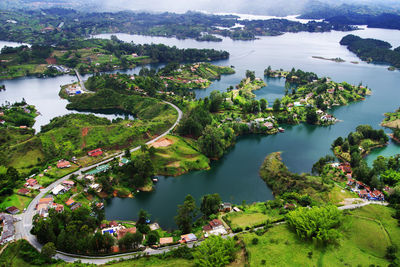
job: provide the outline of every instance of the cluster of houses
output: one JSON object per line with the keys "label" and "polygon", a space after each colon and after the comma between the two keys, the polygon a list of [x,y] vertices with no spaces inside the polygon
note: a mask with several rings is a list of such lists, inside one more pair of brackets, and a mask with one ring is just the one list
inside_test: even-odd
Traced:
{"label": "cluster of houses", "polygon": [[84,176],[84,181],[85,179],[88,183],[88,189],[87,187],[84,191],[88,192],[87,191],[89,188],[93,190],[98,193],[101,192],[102,188],[100,184],[95,182],[95,178],[94,174],[89,174]]}
{"label": "cluster of houses", "polygon": [[42,217],[48,217],[49,211],[51,209],[56,209],[54,210],[60,213],[64,211],[64,206],[61,204],[55,203],[52,195],[49,195],[39,200],[38,205],[37,203],[36,208],[37,214],[38,214]]}
{"label": "cluster of houses", "polygon": [[81,207],[82,207],[82,204],[80,202],[76,202],[74,199],[70,198],[71,199],[68,199],[65,203],[72,211]]}
{"label": "cluster of houses", "polygon": [[52,192],[52,194],[56,196],[56,195],[63,194],[69,191],[74,185],[75,184],[74,181],[69,180],[65,180],[67,181],[64,181],[60,184],[53,188],[51,192]]}
{"label": "cluster of houses", "polygon": [[350,189],[352,192],[356,192],[359,196],[361,198],[366,199],[372,201],[384,201],[384,194],[380,191],[376,189],[371,190],[371,188],[362,182],[351,178],[348,178],[347,185]]}
{"label": "cluster of houses", "polygon": [[222,222],[218,219],[212,219],[207,225],[203,226],[204,236],[207,237],[211,235],[226,235],[227,233],[227,231],[224,226]]}
{"label": "cluster of houses", "polygon": [[15,230],[14,223],[16,219],[12,216],[8,214],[2,213],[0,213],[0,225],[2,229],[0,237],[0,245],[2,245],[15,239]]}
{"label": "cluster of houses", "polygon": [[350,190],[351,191],[357,193],[359,196],[361,198],[373,201],[383,201],[385,200],[384,195],[382,192],[374,188],[373,190],[368,186],[364,183],[360,181],[358,181],[352,178],[352,169],[350,163],[346,162],[342,163],[332,163],[331,166],[340,170],[346,175],[347,179],[347,186]]}
{"label": "cluster of houses", "polygon": [[82,93],[82,90],[79,84],[73,84],[68,86],[65,89],[65,90],[69,97],[70,96],[78,95]]}
{"label": "cluster of houses", "polygon": [[[206,79],[201,78],[193,79],[189,80],[191,79],[178,78],[167,76],[169,77],[161,76],[160,77],[162,80],[167,80],[172,81],[177,83],[188,84],[192,83],[199,84],[200,84],[208,82],[208,80]],[[164,83],[167,88],[168,86],[168,85],[167,81],[164,82]]]}
{"label": "cluster of houses", "polygon": [[58,72],[65,73],[69,73],[70,71],[70,69],[64,66],[52,64],[47,66],[49,68],[53,68],[57,70]]}

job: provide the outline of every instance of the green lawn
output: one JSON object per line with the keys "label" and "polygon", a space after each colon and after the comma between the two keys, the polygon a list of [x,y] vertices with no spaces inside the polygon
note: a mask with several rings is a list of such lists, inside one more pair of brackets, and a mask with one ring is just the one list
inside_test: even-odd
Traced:
{"label": "green lawn", "polygon": [[[266,266],[371,266],[373,263],[376,266],[386,266],[390,263],[385,259],[386,247],[392,244],[400,246],[400,229],[398,226],[397,220],[392,218],[394,210],[390,208],[378,205],[371,205],[352,211],[345,215],[343,224],[341,228],[342,236],[337,246],[332,245],[325,248],[317,246],[310,242],[305,242],[299,239],[295,233],[288,229],[286,225],[281,225],[275,226],[262,236],[258,236],[254,233],[250,233],[242,234],[241,237],[244,241],[249,254],[249,260],[250,266],[260,266],[262,260],[266,260]],[[257,245],[253,245],[252,240],[256,237],[259,241]]]}
{"label": "green lawn", "polygon": [[24,208],[28,206],[32,199],[32,198],[26,196],[22,196],[15,193],[14,194],[8,197],[1,203],[0,204],[0,210],[2,210],[8,207],[13,206],[17,207],[20,211],[23,211]]}
{"label": "green lawn", "polygon": [[168,146],[156,148],[156,152],[152,159],[155,165],[156,173],[161,175],[165,175],[176,176],[182,174],[191,170],[209,169],[209,159],[198,151],[187,141],[184,138],[170,135],[165,138],[173,143]]}
{"label": "green lawn", "polygon": [[144,266],[159,267],[188,267],[195,266],[194,263],[189,260],[171,258],[173,259],[160,259],[153,257],[149,257],[151,258],[141,258],[137,260],[132,260],[121,262],[115,263],[110,265],[106,265],[104,266],[121,267],[130,267],[135,266],[140,267]]}
{"label": "green lawn", "polygon": [[[369,266],[373,264],[381,266],[387,266],[388,262],[383,258],[370,254],[370,251],[363,250],[365,246],[359,247],[354,243],[352,238],[343,238],[337,247],[333,246],[326,248],[319,248],[311,243],[300,240],[295,233],[288,229],[286,225],[280,225],[272,228],[262,236],[258,236],[253,233],[244,234],[242,237],[249,253],[249,262],[250,266],[260,266],[262,260],[266,260],[266,266],[357,266]],[[252,245],[252,239],[256,237],[260,240],[257,245]],[[373,230],[379,232],[380,228],[377,224]],[[309,256],[310,251],[312,254]]]}
{"label": "green lawn", "polygon": [[280,215],[278,210],[274,209],[267,209],[263,203],[258,203],[251,205],[245,207],[241,206],[239,208],[243,211],[239,212],[234,212],[228,213],[225,217],[230,222],[230,226],[233,230],[239,227],[243,229],[247,227],[252,227],[264,223],[268,220],[273,221],[279,220],[283,218],[283,215]]}

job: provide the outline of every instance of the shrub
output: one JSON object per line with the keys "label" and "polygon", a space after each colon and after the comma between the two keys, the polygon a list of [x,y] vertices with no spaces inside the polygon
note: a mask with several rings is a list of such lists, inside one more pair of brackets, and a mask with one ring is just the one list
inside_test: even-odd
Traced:
{"label": "shrub", "polygon": [[252,244],[255,245],[257,245],[259,242],[258,238],[256,237],[255,236],[252,240]]}

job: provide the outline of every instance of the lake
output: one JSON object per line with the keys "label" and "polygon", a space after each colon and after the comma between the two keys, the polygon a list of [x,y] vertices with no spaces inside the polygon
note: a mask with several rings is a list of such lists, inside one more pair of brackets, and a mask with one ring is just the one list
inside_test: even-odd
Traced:
{"label": "lake", "polygon": [[[265,37],[252,41],[235,41],[225,38],[220,43],[206,42],[197,42],[193,40],[178,40],[174,38],[153,37],[123,34],[116,35],[123,41],[133,41],[137,43],[162,43],[182,48],[211,48],[228,50],[231,55],[229,59],[215,62],[220,65],[234,65],[236,70],[236,74],[224,76],[206,89],[194,90],[198,98],[208,96],[212,90],[225,91],[229,86],[238,84],[244,76],[247,69],[256,71],[256,76],[262,77],[264,69],[270,65],[273,69],[280,68],[289,70],[293,67],[314,72],[321,76],[328,76],[338,82],[345,81],[355,84],[362,83],[372,89],[373,94],[364,101],[335,109],[332,113],[342,121],[332,126],[324,127],[306,125],[284,126],[286,132],[271,136],[250,135],[239,138],[236,145],[220,160],[213,163],[210,171],[196,171],[177,177],[162,177],[155,187],[155,191],[150,193],[140,193],[133,199],[123,199],[115,198],[108,201],[106,207],[106,219],[126,219],[135,220],[139,209],[146,209],[152,216],[152,220],[158,221],[165,228],[175,228],[173,217],[176,213],[177,205],[182,203],[186,195],[190,194],[199,200],[204,194],[219,193],[223,200],[235,203],[263,201],[273,198],[271,191],[259,177],[258,170],[265,156],[272,152],[282,151],[282,158],[292,172],[309,172],[312,166],[320,157],[331,153],[330,144],[339,136],[345,136],[361,124],[369,124],[378,129],[384,113],[395,110],[399,105],[400,87],[400,75],[398,71],[393,72],[387,71],[387,66],[367,64],[363,62],[354,65],[349,61],[360,61],[356,56],[339,44],[340,39],[348,33],[338,32],[328,33],[290,33],[275,37]],[[55,116],[65,112],[65,101],[58,99],[59,85],[75,80],[71,75],[48,79],[22,79],[4,82],[8,91],[0,93],[0,99],[3,100],[4,93],[8,94],[7,100],[26,98],[28,102],[36,105],[41,113],[49,105]],[[275,99],[284,96],[284,79],[265,79],[268,85],[255,92],[257,99],[266,98],[271,105]],[[366,37],[378,38],[389,42],[395,47],[400,46],[398,31],[374,29],[367,29],[351,33]],[[366,160],[370,161],[379,154],[392,155],[400,152],[400,146],[392,143],[388,147],[375,152]],[[341,57],[347,62],[339,63],[311,58],[314,56],[321,56],[331,58]],[[97,36],[103,38],[111,38],[109,34]],[[51,111],[42,117],[51,118]],[[125,71],[131,73],[137,73],[138,69]],[[36,94],[43,94],[43,104],[41,96]]]}

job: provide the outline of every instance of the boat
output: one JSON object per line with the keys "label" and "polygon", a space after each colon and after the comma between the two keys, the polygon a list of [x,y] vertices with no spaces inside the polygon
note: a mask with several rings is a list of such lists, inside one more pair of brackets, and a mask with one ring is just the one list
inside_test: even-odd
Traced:
{"label": "boat", "polygon": [[158,182],[158,178],[154,178],[151,180],[155,183]]}
{"label": "boat", "polygon": [[280,128],[279,126],[278,131],[282,133],[285,132],[285,129],[281,127]]}

